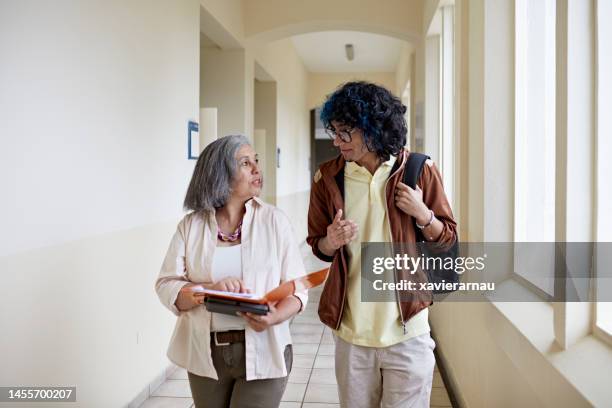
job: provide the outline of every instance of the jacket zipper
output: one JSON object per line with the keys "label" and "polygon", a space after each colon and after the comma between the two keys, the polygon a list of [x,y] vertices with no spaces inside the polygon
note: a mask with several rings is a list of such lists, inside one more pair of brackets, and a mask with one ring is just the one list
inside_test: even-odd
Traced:
{"label": "jacket zipper", "polygon": [[[385,183],[384,192],[385,206],[387,210],[388,225],[391,242],[393,248],[393,237],[390,225],[389,208],[386,194],[386,190],[388,185],[389,180],[396,174],[394,173],[387,179]],[[400,300],[396,289],[395,292],[396,302],[398,307],[403,330],[403,334],[405,335],[407,334],[406,323],[405,323]],[[394,281],[397,285],[398,278],[397,280],[397,270],[394,266],[393,270],[394,272]],[[401,164],[396,172],[396,173],[402,168]]]}
{"label": "jacket zipper", "polygon": [[[394,290],[396,301],[398,307],[404,335],[408,333],[407,332],[406,325],[404,321],[402,309],[397,290]],[[387,209],[387,217],[389,221],[388,208],[388,204],[386,194],[386,190],[388,183],[388,179],[385,183],[384,194],[385,201],[385,205]],[[388,222],[389,233],[391,238],[391,244],[393,248],[393,237],[390,225],[390,222]],[[397,285],[397,270],[394,266],[393,270],[394,274],[394,281]]]}
{"label": "jacket zipper", "polygon": [[[345,268],[344,272],[346,276],[345,277],[345,283],[344,287],[342,300],[340,308],[340,312],[338,320],[336,324],[335,331],[339,330],[341,324],[344,306],[348,289],[348,270],[347,272]],[[339,257],[342,258],[342,254],[340,251]],[[339,249],[341,251],[344,246]]]}

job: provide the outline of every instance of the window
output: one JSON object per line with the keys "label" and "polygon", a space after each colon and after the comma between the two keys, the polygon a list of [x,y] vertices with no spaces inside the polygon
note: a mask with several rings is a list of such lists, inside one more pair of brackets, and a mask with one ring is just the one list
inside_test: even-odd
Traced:
{"label": "window", "polygon": [[437,10],[428,29],[428,34],[426,40],[426,53],[425,62],[426,78],[425,89],[427,97],[425,103],[425,109],[426,133],[424,150],[436,163],[442,174],[445,192],[453,208],[455,208],[455,153],[456,149],[455,138],[455,76],[454,5],[445,5]]}
{"label": "window", "polygon": [[612,118],[609,113],[609,108],[612,104],[612,48],[608,39],[612,37],[612,28],[609,23],[612,18],[612,2],[599,0],[597,4],[597,106],[597,161],[596,176],[597,184],[596,221],[597,241],[604,244],[599,245],[596,252],[595,265],[597,277],[597,295],[595,327],[595,333],[612,336],[612,272],[612,255],[609,250],[612,240],[612,214],[610,210],[612,206],[612,185],[609,178],[612,173],[612,162],[610,158],[612,154]]}
{"label": "window", "polygon": [[454,110],[455,93],[454,62],[455,57],[454,52],[454,6],[445,6],[440,9],[441,15],[441,64],[441,132],[440,165],[446,194],[453,208],[456,208],[455,204],[454,167],[455,162],[454,157],[456,146],[454,142],[454,130],[455,125]]}
{"label": "window", "polygon": [[404,116],[407,126],[406,142],[406,146],[409,150],[412,148],[411,143],[411,114],[412,110],[411,99],[411,90],[410,81],[408,81],[401,96],[402,103],[406,106],[406,111]]}
{"label": "window", "polygon": [[[516,0],[515,5],[515,185],[515,202],[514,241],[519,242],[555,242],[555,142],[556,138],[555,125],[555,75],[556,69],[555,40],[556,36],[555,17],[555,0],[532,1],[528,0]],[[515,273],[545,297],[554,295],[554,246],[550,246],[551,254],[541,254],[542,246],[532,246],[526,245],[520,247],[520,252],[515,252]],[[537,253],[528,254],[529,249],[535,249]]]}

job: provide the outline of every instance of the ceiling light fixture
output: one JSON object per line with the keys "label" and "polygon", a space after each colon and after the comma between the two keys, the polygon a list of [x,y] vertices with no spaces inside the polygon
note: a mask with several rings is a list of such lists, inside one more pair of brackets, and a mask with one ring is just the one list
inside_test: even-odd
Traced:
{"label": "ceiling light fixture", "polygon": [[354,58],[354,49],[353,44],[346,44],[345,47],[346,58],[350,61],[352,61]]}

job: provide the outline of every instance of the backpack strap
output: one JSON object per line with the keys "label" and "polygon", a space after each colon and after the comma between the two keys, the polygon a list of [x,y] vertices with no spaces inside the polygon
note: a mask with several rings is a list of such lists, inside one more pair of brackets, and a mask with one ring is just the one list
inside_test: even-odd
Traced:
{"label": "backpack strap", "polygon": [[430,157],[424,154],[412,152],[410,152],[405,166],[403,178],[403,183],[414,189],[416,188],[417,182],[422,172],[423,167],[425,163]]}
{"label": "backpack strap", "polygon": [[[424,154],[412,152],[410,152],[405,166],[403,177],[403,183],[414,189],[416,188],[417,182],[422,172],[423,167],[425,163],[430,157]],[[411,216],[417,242],[422,241],[426,241],[420,229],[416,225],[416,220]]]}

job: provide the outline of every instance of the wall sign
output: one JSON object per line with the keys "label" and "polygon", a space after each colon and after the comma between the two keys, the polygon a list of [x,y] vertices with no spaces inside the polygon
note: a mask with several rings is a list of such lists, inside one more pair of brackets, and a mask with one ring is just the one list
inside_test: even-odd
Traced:
{"label": "wall sign", "polygon": [[199,135],[199,127],[198,123],[189,120],[188,125],[188,160],[197,160],[199,155],[200,150]]}

